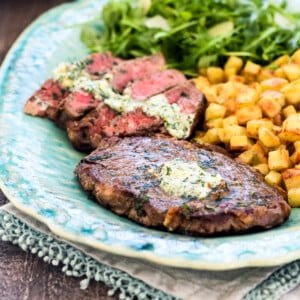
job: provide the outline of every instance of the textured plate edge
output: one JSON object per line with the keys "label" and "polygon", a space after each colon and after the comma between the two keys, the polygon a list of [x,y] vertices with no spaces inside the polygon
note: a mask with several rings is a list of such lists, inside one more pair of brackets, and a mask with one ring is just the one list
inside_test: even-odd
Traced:
{"label": "textured plate edge", "polygon": [[[0,187],[5,195],[14,206],[23,212],[45,224],[55,235],[73,242],[77,242],[99,250],[120,255],[148,261],[165,266],[181,268],[186,268],[200,270],[210,270],[215,271],[228,270],[249,267],[263,267],[278,266],[282,264],[290,262],[296,259],[300,258],[300,249],[277,257],[273,257],[269,259],[251,258],[240,259],[233,262],[219,262],[215,263],[211,262],[200,262],[184,258],[183,259],[173,258],[168,259],[164,257],[158,257],[159,253],[155,255],[147,251],[143,251],[141,256],[141,250],[133,250],[125,246],[114,246],[114,248],[108,246],[103,243],[92,241],[88,238],[82,238],[78,239],[78,236],[66,231],[62,226],[57,226],[50,220],[37,214],[35,210],[23,205],[22,206],[5,185],[0,180]],[[74,1],[70,3],[62,4],[52,8],[41,15],[28,26],[18,37],[11,47],[1,65],[0,72],[0,92],[1,90],[1,84],[9,72],[9,67],[15,56],[15,52],[19,49],[20,45],[37,25],[40,22],[47,16],[51,14],[58,14],[60,10],[63,10],[67,7],[74,5]],[[80,0],[75,2],[78,3],[82,2],[85,0]]]}

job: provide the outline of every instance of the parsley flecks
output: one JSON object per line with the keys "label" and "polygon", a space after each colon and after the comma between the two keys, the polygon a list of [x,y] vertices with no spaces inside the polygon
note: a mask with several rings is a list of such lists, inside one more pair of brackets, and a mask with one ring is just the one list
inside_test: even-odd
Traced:
{"label": "parsley flecks", "polygon": [[[227,56],[234,55],[248,58],[258,63],[266,64],[282,54],[290,54],[300,47],[300,30],[299,15],[286,11],[286,4],[284,0],[279,6],[264,0],[232,0],[222,1],[214,0],[202,1],[200,6],[198,0],[179,0],[175,1],[163,0],[152,0],[150,8],[146,11],[138,6],[143,1],[121,0],[108,2],[103,8],[101,15],[98,19],[83,26],[80,39],[94,52],[111,50],[114,55],[126,58],[144,56],[159,52],[163,52],[170,66],[180,69],[188,75],[194,75],[198,68],[223,64]],[[145,26],[145,21],[159,15],[167,22],[169,29],[164,26],[160,28]],[[287,26],[281,26],[276,15],[287,21]]]}

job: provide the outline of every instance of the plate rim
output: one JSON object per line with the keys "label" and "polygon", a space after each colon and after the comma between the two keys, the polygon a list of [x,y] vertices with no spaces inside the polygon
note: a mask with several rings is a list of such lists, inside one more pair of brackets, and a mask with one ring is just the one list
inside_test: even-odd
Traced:
{"label": "plate rim", "polygon": [[[250,258],[238,259],[234,262],[203,262],[184,259],[176,258],[177,262],[174,262],[174,257],[169,260],[164,257],[160,257],[150,251],[146,250],[142,252],[128,248],[128,246],[110,247],[103,243],[92,241],[88,238],[79,237],[76,235],[66,231],[63,227],[53,224],[52,220],[40,215],[33,209],[21,204],[12,191],[2,181],[0,171],[0,188],[12,204],[21,211],[46,225],[55,235],[73,242],[78,242],[92,248],[115,254],[146,260],[160,265],[173,267],[206,270],[213,270],[215,271],[235,269],[246,267],[261,267],[276,266],[300,258],[300,244],[299,249],[292,252],[289,252],[275,258],[271,257],[269,260],[265,258]],[[14,61],[16,54],[20,49],[22,44],[30,35],[30,33],[36,26],[40,22],[50,14],[59,14],[60,11],[74,6],[78,3],[83,3],[83,0],[81,0],[71,3],[65,3],[57,6],[45,12],[35,20],[21,33],[7,53],[6,56],[1,65],[0,72],[0,93],[2,90],[2,84],[9,73],[10,64]],[[100,1],[104,3],[107,1]],[[87,3],[90,1],[84,1]]]}

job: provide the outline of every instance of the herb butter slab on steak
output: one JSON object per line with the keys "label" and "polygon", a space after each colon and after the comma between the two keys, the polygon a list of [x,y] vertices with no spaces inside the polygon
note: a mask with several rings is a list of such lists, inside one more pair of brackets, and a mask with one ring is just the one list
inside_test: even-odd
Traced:
{"label": "herb butter slab on steak", "polygon": [[193,236],[207,236],[217,234],[241,233],[258,229],[267,229],[281,224],[289,217],[290,207],[277,189],[266,184],[260,174],[252,168],[231,158],[213,146],[198,145],[190,142],[159,135],[151,137],[127,137],[122,139],[115,137],[102,139],[97,149],[83,159],[77,166],[75,172],[84,189],[93,195],[100,204],[116,213],[146,226],[152,227]]}

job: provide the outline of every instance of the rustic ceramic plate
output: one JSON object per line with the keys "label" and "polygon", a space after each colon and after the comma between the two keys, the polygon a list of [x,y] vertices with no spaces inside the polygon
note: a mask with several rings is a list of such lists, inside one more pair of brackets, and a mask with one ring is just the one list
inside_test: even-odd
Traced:
{"label": "rustic ceramic plate", "polygon": [[25,101],[51,74],[51,70],[61,61],[72,60],[85,55],[87,51],[79,40],[79,26],[74,26],[97,15],[104,1],[86,0],[60,6],[39,17],[20,37],[9,52],[2,66],[0,76],[0,174],[1,188],[12,203],[22,211],[46,224],[57,235],[69,240],[82,243],[98,249],[122,255],[145,259],[159,264],[187,268],[217,270],[238,268],[248,266],[268,266],[281,264],[300,258],[300,209],[293,210],[290,220],[280,227],[264,232],[239,236],[211,238],[192,238],[148,229],[115,215],[92,202],[82,190],[73,174],[73,169],[83,155],[72,148],[67,139],[65,133],[49,121],[24,115],[22,111]]}

